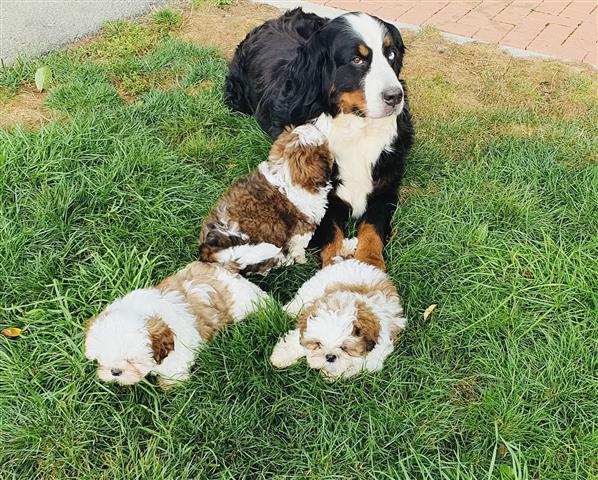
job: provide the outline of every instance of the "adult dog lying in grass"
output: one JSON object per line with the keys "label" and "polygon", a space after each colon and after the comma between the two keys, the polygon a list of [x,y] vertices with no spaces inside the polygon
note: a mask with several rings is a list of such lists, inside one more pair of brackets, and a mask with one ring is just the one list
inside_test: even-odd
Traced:
{"label": "adult dog lying in grass", "polygon": [[246,273],[255,272],[265,273],[275,266],[296,262],[305,263],[305,250],[316,228],[326,212],[328,194],[331,188],[330,176],[332,171],[333,159],[324,136],[315,126],[308,124],[293,129],[287,128],[272,145],[268,161],[262,162],[257,169],[231,186],[204,221],[200,237],[200,258],[204,261],[219,262]]}
{"label": "adult dog lying in grass", "polygon": [[[336,257],[334,263],[322,269],[301,287],[292,301],[284,307],[291,315],[298,315],[297,328],[287,333],[276,345],[271,356],[271,363],[278,368],[288,367],[304,356],[311,368],[321,370],[322,374],[329,379],[353,376],[362,370],[375,371],[381,370],[385,359],[394,349],[395,337],[407,326],[397,290],[388,275],[376,267],[351,258]],[[355,251],[356,242],[344,240],[344,248],[351,244]]]}
{"label": "adult dog lying in grass", "polygon": [[226,102],[233,110],[254,116],[265,132],[274,137],[286,126],[316,120],[316,125],[325,133],[337,167],[332,178],[333,186],[327,211],[311,241],[311,246],[319,248],[323,266],[328,265],[342,239],[350,218],[357,219],[360,245],[355,255],[357,259],[384,269],[383,247],[391,232],[390,224],[398,201],[398,193],[408,154],[414,141],[414,132],[409,109],[406,87],[400,78],[405,48],[401,34],[395,26],[380,19],[360,12],[347,13],[333,19],[323,18],[297,8],[252,30],[238,47],[230,66],[226,84]]}
{"label": "adult dog lying in grass", "polygon": [[194,262],[154,287],[136,290],[115,301],[96,317],[91,320],[87,330],[85,345],[87,359],[98,361],[98,376],[102,381],[128,385],[135,384],[151,373],[157,375],[159,384],[165,389],[178,381],[187,379],[197,349],[212,338],[215,333],[226,325],[239,320],[254,311],[257,305],[266,295],[261,289],[239,275],[231,272],[219,265]]}

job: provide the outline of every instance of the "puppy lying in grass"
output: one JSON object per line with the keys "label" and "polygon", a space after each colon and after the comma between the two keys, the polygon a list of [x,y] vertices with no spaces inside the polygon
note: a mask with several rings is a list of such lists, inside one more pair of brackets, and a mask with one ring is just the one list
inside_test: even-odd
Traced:
{"label": "puppy lying in grass", "polygon": [[149,374],[157,375],[160,386],[166,388],[178,381],[187,379],[197,349],[212,338],[216,332],[226,325],[241,319],[255,310],[257,304],[267,296],[261,289],[239,275],[231,272],[219,265],[194,262],[154,287],[136,290],[115,301],[89,323],[86,334],[85,349],[87,358],[98,362],[98,375],[101,380],[126,385],[136,384]]}
{"label": "puppy lying in grass", "polygon": [[344,240],[344,253],[335,258],[335,262],[319,271],[300,288],[295,297],[285,308],[288,313],[297,316],[297,328],[287,333],[275,346],[270,359],[276,368],[286,368],[304,356],[311,368],[320,370],[325,377],[332,380],[341,377],[351,377],[362,370],[375,371],[381,370],[385,359],[394,349],[394,340],[407,324],[397,290],[386,273],[373,266],[348,257],[357,247],[356,239]]}
{"label": "puppy lying in grass", "polygon": [[306,124],[293,129],[287,128],[274,142],[267,161],[261,163],[258,168],[232,185],[203,222],[200,238],[200,260],[210,262],[218,262],[246,273],[256,272],[265,273],[274,267],[285,264],[306,262],[305,249],[326,211],[328,194],[331,188],[331,175],[333,159],[324,136],[314,125]]}

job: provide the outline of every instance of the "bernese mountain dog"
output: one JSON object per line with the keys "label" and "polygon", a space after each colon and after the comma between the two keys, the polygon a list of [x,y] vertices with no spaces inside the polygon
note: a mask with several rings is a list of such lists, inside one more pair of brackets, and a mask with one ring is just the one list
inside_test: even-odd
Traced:
{"label": "bernese mountain dog", "polygon": [[350,217],[358,220],[358,248],[355,258],[384,269],[382,250],[390,231],[390,223],[397,204],[399,185],[404,172],[406,156],[414,140],[414,132],[409,112],[405,84],[399,79],[405,47],[397,27],[369,15],[355,11],[330,20],[295,9],[254,29],[237,48],[226,81],[226,101],[233,110],[256,116],[259,125],[274,139],[289,125],[299,125],[311,121],[326,135],[335,163],[328,209],[309,246],[321,247],[322,264],[328,265],[341,247],[344,236],[344,229]]}

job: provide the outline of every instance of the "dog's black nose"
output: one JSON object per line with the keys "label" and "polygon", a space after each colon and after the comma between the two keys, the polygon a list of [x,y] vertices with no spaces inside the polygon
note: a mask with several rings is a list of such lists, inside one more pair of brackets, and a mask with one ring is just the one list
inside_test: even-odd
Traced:
{"label": "dog's black nose", "polygon": [[391,106],[395,106],[400,103],[403,97],[403,91],[401,87],[396,87],[384,91],[382,94],[384,102]]}
{"label": "dog's black nose", "polygon": [[333,363],[336,359],[337,358],[336,355],[331,354],[327,354],[325,357],[327,362]]}
{"label": "dog's black nose", "polygon": [[122,374],[122,370],[120,369],[111,369],[111,374],[116,377],[120,376]]}

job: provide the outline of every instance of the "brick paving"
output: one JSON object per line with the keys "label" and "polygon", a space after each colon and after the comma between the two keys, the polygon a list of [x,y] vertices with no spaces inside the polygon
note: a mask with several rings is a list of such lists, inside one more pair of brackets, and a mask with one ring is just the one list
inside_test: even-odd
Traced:
{"label": "brick paving", "polygon": [[583,62],[598,65],[598,0],[575,0],[571,1],[549,0],[517,0],[441,1],[431,0],[413,1],[391,0],[310,0],[310,2],[351,11],[362,11],[373,14],[390,21],[421,26],[433,26],[443,31],[483,41],[546,54],[568,61]]}

